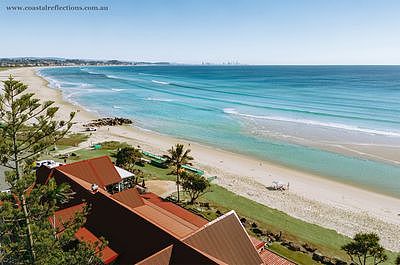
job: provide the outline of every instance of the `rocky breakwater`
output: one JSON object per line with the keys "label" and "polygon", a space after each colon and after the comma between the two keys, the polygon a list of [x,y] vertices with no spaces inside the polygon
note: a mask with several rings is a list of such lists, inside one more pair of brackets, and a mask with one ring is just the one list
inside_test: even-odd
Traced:
{"label": "rocky breakwater", "polygon": [[90,121],[89,123],[82,125],[85,127],[96,127],[109,126],[113,126],[126,125],[133,124],[133,121],[129,119],[120,117],[105,117],[107,118],[102,118]]}

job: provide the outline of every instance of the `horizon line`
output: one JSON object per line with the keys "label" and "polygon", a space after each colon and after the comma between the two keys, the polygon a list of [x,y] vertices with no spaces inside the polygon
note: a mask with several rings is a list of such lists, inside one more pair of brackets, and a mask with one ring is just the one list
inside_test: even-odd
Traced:
{"label": "horizon line", "polygon": [[98,59],[90,58],[67,57],[47,56],[15,56],[11,57],[0,57],[0,59],[38,59],[67,60],[71,60],[94,61],[117,61],[129,63],[140,63],[147,64],[145,63],[154,64],[161,63],[173,65],[203,66],[400,66],[400,63],[392,64],[370,63],[364,64],[328,63],[324,64],[318,63],[290,63],[282,64],[278,63],[274,64],[265,63],[257,64],[246,63],[242,63],[235,61],[230,61],[219,63],[206,62],[206,61],[195,63],[175,62],[171,61],[159,60],[154,61],[140,60],[118,59],[106,59],[96,58]]}

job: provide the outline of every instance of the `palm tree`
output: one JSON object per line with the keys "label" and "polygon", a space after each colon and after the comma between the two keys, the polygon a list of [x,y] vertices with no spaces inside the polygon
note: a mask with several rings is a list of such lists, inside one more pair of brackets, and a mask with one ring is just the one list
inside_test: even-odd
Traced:
{"label": "palm tree", "polygon": [[164,155],[163,157],[167,159],[167,163],[175,168],[174,169],[171,173],[176,175],[177,195],[178,193],[177,199],[179,203],[180,198],[179,187],[180,182],[179,178],[182,170],[182,165],[192,165],[190,161],[194,159],[189,154],[191,150],[189,149],[184,150],[184,145],[179,143],[174,146],[170,147],[172,148],[168,150],[169,155]]}

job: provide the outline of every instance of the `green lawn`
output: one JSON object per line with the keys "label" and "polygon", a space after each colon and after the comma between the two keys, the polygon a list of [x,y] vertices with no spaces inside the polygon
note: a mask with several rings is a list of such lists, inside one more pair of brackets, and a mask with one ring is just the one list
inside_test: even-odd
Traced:
{"label": "green lawn", "polygon": [[[339,248],[350,240],[349,238],[339,234],[336,231],[328,229],[296,219],[284,213],[235,194],[222,187],[212,184],[211,190],[200,198],[199,201],[210,203],[212,211],[202,211],[201,214],[208,219],[211,220],[217,217],[216,210],[224,213],[230,210],[235,210],[240,217],[244,217],[250,222],[256,222],[259,228],[264,231],[271,231],[275,233],[282,232],[284,237],[301,244],[306,243],[310,244],[317,248],[323,254],[332,257],[337,257],[347,260],[347,255]],[[98,150],[81,149],[75,152],[77,157],[70,157],[69,161],[76,161],[106,155],[111,156],[117,149],[125,144],[110,143],[101,145],[105,148]],[[144,174],[146,179],[175,180],[175,176],[169,174],[170,169],[159,168],[152,165],[147,164],[142,167],[137,166]],[[297,252],[293,252],[278,244],[273,244],[271,248],[278,253],[301,264],[317,264],[312,260],[310,256]],[[396,254],[388,252],[390,260],[386,264],[393,264]],[[192,206],[192,210],[199,210]],[[250,233],[254,235],[254,233],[248,229]]]}
{"label": "green lawn", "polygon": [[298,264],[303,265],[316,265],[321,264],[321,263],[314,261],[311,256],[300,252],[296,252],[292,251],[281,245],[277,243],[274,243],[268,248],[279,254],[289,259],[297,262]]}
{"label": "green lawn", "polygon": [[76,154],[76,156],[70,156],[68,159],[68,161],[72,161],[70,162],[76,161],[89,159],[95,157],[103,156],[106,155],[111,157],[114,152],[115,151],[104,149],[97,150],[87,149],[82,149],[80,150],[72,152]]}
{"label": "green lawn", "polygon": [[[101,147],[101,149],[97,149],[85,148],[72,152],[73,153],[77,155],[75,156],[70,156],[67,161],[76,161],[89,159],[95,157],[103,156],[105,155],[110,156],[113,161],[114,161],[113,155],[116,153],[117,149],[122,147],[126,145],[125,143],[120,143],[112,141],[108,142],[100,143]],[[71,141],[78,144],[83,141],[86,140],[86,135],[78,134],[77,134],[72,137],[72,140],[65,140],[67,141]]]}
{"label": "green lawn", "polygon": [[222,187],[216,185],[212,185],[211,191],[202,196],[200,201],[207,201],[224,209],[228,210],[232,209],[236,211],[239,216],[244,217],[257,223],[258,227],[263,230],[278,233],[282,231],[283,236],[288,239],[301,243],[308,243],[318,248],[318,250],[328,256],[335,256],[343,258],[347,258],[345,253],[340,250],[340,246],[350,241],[348,238],[337,233],[336,231],[328,229],[296,219],[284,213],[235,194]]}
{"label": "green lawn", "polygon": [[11,67],[0,67],[0,71],[3,71],[9,69]]}
{"label": "green lawn", "polygon": [[[352,239],[337,233],[333,230],[299,220],[284,213],[235,194],[220,186],[212,184],[211,191],[202,196],[199,201],[204,202],[209,202],[214,211],[206,214],[205,217],[209,219],[216,218],[215,209],[219,210],[223,213],[233,209],[241,217],[245,217],[248,222],[256,222],[257,226],[262,230],[277,233],[281,230],[284,237],[301,244],[307,243],[317,248],[319,252],[330,257],[336,257],[344,260],[348,260],[347,254],[339,248]],[[278,244],[273,244],[272,249],[278,253],[301,264],[314,264],[310,256],[297,252],[293,252]],[[383,264],[394,264],[396,254],[388,251],[389,261]],[[249,233],[255,235],[250,229],[247,229]]]}
{"label": "green lawn", "polygon": [[75,147],[79,145],[81,143],[85,141],[89,138],[89,136],[88,134],[80,133],[73,133],[75,134],[70,134],[65,137],[57,142],[57,145],[62,146],[68,146]]}
{"label": "green lawn", "polygon": [[138,166],[137,168],[141,170],[145,174],[146,178],[146,179],[150,179],[155,180],[153,179],[162,180],[170,180],[174,181],[176,177],[174,175],[168,174],[172,171],[169,169],[161,168],[148,164],[146,164],[142,167]]}

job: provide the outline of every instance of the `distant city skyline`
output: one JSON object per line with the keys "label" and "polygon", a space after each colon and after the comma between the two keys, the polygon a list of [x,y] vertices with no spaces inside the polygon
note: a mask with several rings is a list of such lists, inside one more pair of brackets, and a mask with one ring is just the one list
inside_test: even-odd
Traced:
{"label": "distant city skyline", "polygon": [[[400,64],[400,35],[396,33],[400,27],[400,2],[394,0],[374,1],[370,0],[360,1],[327,1],[295,0],[273,1],[255,0],[249,1],[205,0],[201,1],[187,0],[107,1],[54,1],[50,3],[42,1],[18,1],[2,0],[0,4],[0,22],[2,26],[2,40],[0,44],[0,57],[51,57],[158,62],[163,61],[175,63],[198,64],[204,63],[219,64],[230,62],[245,64],[292,64],[296,65],[309,64],[359,64]],[[56,10],[14,10],[9,8],[17,6],[23,8],[47,5],[77,7],[107,7],[108,10],[90,11]]]}

